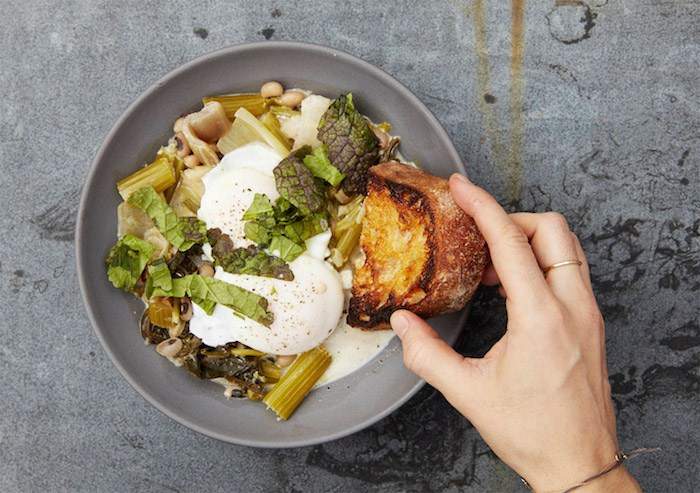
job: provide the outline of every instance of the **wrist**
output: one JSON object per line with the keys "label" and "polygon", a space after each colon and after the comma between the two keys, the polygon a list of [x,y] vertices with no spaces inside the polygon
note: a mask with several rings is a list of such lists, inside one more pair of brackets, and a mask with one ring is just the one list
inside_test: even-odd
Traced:
{"label": "wrist", "polygon": [[635,479],[623,465],[620,466],[606,474],[577,489],[577,493],[607,493],[613,491],[619,493],[637,493],[642,491]]}

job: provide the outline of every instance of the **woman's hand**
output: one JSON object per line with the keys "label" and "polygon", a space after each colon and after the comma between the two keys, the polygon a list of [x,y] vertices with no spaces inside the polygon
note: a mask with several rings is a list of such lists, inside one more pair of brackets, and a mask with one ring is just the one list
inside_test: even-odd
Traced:
{"label": "woman's hand", "polygon": [[[423,320],[407,311],[398,311],[392,316],[391,325],[402,341],[405,365],[440,391],[476,428],[495,453],[531,484],[535,491],[558,491],[599,473],[613,461],[618,448],[614,411],[612,406],[605,356],[604,324],[593,293],[584,252],[562,215],[554,213],[519,213],[508,215],[489,194],[460,175],[452,175],[450,186],[455,202],[468,214],[473,217],[489,246],[492,262],[484,277],[484,284],[501,284],[501,293],[506,299],[508,322],[506,335],[482,358],[465,358],[454,351]],[[635,480],[620,466],[579,491],[640,491]],[[553,269],[545,276],[541,269],[566,260],[580,260],[582,265],[572,264]]]}

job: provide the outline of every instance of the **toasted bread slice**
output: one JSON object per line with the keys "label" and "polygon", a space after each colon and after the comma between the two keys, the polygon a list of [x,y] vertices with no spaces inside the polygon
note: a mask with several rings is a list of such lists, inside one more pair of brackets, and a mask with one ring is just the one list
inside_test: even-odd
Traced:
{"label": "toasted bread slice", "polygon": [[464,307],[479,285],[488,257],[485,243],[472,218],[465,214],[453,201],[446,180],[426,173],[414,167],[393,161],[371,167],[360,242],[365,261],[355,270],[347,320],[350,325],[367,329],[389,329],[388,322],[392,312],[398,309],[407,309],[423,317],[428,317],[459,310]]}

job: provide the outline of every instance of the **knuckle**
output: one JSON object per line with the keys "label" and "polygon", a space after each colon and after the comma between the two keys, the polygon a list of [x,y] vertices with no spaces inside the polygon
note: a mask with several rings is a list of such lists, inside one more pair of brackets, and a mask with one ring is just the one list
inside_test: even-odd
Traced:
{"label": "knuckle", "polygon": [[561,213],[552,211],[543,213],[543,219],[546,225],[556,230],[561,231],[569,231],[569,227],[568,222],[565,217]]}
{"label": "knuckle", "polygon": [[501,241],[510,246],[511,247],[521,248],[522,247],[529,247],[529,242],[527,237],[523,231],[514,223],[507,223],[502,227],[501,232]]}

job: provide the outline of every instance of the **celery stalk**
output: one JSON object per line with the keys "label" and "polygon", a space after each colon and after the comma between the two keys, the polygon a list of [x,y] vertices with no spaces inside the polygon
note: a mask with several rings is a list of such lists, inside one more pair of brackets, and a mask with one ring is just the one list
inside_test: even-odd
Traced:
{"label": "celery stalk", "polygon": [[158,192],[162,192],[174,185],[177,180],[176,171],[172,160],[166,155],[160,155],[156,160],[132,174],[118,181],[117,186],[118,191],[124,200],[128,199],[129,195],[135,191],[144,187],[151,186]]}
{"label": "celery stalk", "polygon": [[290,118],[296,116],[300,116],[301,112],[297,110],[294,110],[288,107],[279,105],[270,105],[269,111],[279,119],[283,119]]}
{"label": "celery stalk", "polygon": [[339,207],[338,214],[339,219],[336,224],[333,230],[334,236],[339,237],[342,232],[361,222],[363,214],[362,204],[364,197],[360,195],[353,199],[350,203]]}
{"label": "celery stalk", "polygon": [[356,223],[351,226],[346,230],[341,233],[337,241],[336,246],[332,249],[331,258],[332,263],[338,268],[342,267],[348,259],[356,246],[358,245],[362,229],[362,224]]}
{"label": "celery stalk", "polygon": [[214,101],[221,103],[228,118],[232,120],[235,114],[240,108],[244,108],[255,116],[261,116],[266,110],[267,104],[267,100],[258,93],[243,93],[239,94],[228,94],[206,97],[202,99],[203,104]]}
{"label": "celery stalk", "polygon": [[261,372],[266,378],[268,382],[276,382],[280,379],[281,375],[281,369],[276,365],[270,361],[262,360],[260,364],[261,368]]}
{"label": "celery stalk", "polygon": [[267,112],[260,116],[259,119],[267,129],[289,149],[291,149],[291,141],[282,133],[279,121],[275,115],[270,112]]}
{"label": "celery stalk", "polygon": [[234,121],[229,131],[218,141],[217,146],[222,153],[225,154],[235,149],[251,142],[262,142],[268,144],[284,157],[289,153],[289,148],[278,138],[260,121],[251,113],[242,107],[236,112]]}
{"label": "celery stalk", "polygon": [[264,398],[263,402],[278,415],[280,419],[287,420],[301,403],[331,363],[331,356],[322,345],[298,356],[280,380]]}
{"label": "celery stalk", "polygon": [[260,351],[249,348],[234,348],[230,350],[231,354],[238,356],[253,356],[257,357],[262,356],[266,353]]}

